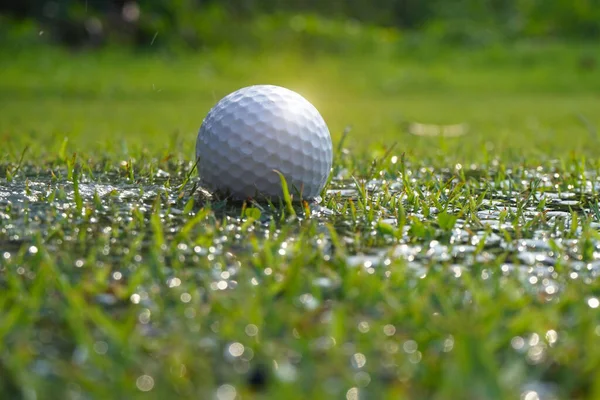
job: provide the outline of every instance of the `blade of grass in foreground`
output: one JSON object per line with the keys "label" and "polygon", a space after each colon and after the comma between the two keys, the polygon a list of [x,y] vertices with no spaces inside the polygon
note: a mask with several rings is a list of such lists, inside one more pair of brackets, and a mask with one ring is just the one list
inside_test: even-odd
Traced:
{"label": "blade of grass in foreground", "polygon": [[284,206],[285,204],[286,211],[291,218],[296,217],[296,215],[295,211],[293,207],[291,196],[288,187],[287,182],[284,176],[280,171],[276,170],[273,171],[278,174],[280,178],[281,186],[283,194]]}

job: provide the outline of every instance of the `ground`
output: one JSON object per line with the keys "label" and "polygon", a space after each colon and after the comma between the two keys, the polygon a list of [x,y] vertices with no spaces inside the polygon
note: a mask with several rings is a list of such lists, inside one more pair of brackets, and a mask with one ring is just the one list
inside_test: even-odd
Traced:
{"label": "ground", "polygon": [[[2,398],[164,398],[178,394],[185,398],[401,398],[572,399],[599,398],[600,274],[598,144],[600,76],[589,55],[598,53],[593,46],[535,45],[475,50],[404,51],[376,56],[307,54],[289,51],[265,53],[208,51],[195,54],[131,52],[115,49],[92,53],[43,48],[2,53],[0,84],[0,284],[0,393]],[[198,185],[193,159],[196,134],[206,112],[222,95],[252,83],[275,83],[297,90],[314,103],[330,126],[335,150],[332,178],[319,203],[292,204],[236,203],[207,195]]]}

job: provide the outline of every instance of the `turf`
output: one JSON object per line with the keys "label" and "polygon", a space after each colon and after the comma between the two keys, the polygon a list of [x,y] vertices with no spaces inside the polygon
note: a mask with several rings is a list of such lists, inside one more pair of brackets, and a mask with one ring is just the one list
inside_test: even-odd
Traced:
{"label": "turf", "polygon": [[[524,48],[403,53],[364,59],[355,55],[331,57],[286,52],[266,54],[211,52],[194,55],[132,54],[118,51],[72,54],[53,49],[2,54],[0,82],[0,301],[0,397],[5,398],[290,398],[575,399],[600,398],[600,288],[597,129],[600,124],[600,79],[593,63],[581,62],[595,47],[557,46],[540,50]],[[335,156],[332,178],[319,203],[234,203],[204,192],[193,169],[195,134],[206,112],[219,97],[243,85],[266,82],[281,84],[303,92],[322,112],[334,136]],[[434,136],[440,124],[460,124],[452,137]]]}
{"label": "turf", "polygon": [[[597,138],[600,81],[595,64],[586,55],[595,53],[597,47],[568,45],[540,49],[532,45],[521,48],[462,51],[438,50],[400,51],[395,55],[342,56],[312,55],[293,52],[252,53],[248,52],[218,51],[193,55],[167,54],[139,54],[132,56],[119,51],[76,54],[49,50],[4,52],[0,59],[2,67],[0,102],[3,111],[0,120],[0,134],[7,139],[13,153],[18,153],[28,144],[35,153],[36,148],[57,150],[65,136],[69,138],[71,151],[92,151],[96,154],[125,156],[144,150],[165,151],[165,137],[177,138],[184,144],[176,149],[193,148],[196,132],[206,112],[219,98],[241,86],[265,82],[287,86],[304,94],[324,115],[337,142],[347,126],[353,130],[346,145],[351,149],[386,147],[398,141],[397,152],[405,152],[412,158],[450,157],[464,162],[485,161],[486,154],[512,161],[520,157],[539,159],[555,158],[570,151],[591,155],[590,146]],[[467,124],[470,134],[458,140],[439,141],[411,136],[405,126],[411,122],[430,124]],[[432,150],[432,144],[445,147],[438,152]],[[193,157],[192,151],[186,150],[185,158]]]}

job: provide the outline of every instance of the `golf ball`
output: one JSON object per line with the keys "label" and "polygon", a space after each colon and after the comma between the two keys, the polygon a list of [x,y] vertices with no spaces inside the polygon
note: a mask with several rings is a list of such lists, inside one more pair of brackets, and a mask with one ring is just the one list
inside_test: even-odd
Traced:
{"label": "golf ball", "polygon": [[199,174],[202,182],[211,190],[228,194],[237,199],[258,198],[279,198],[283,195],[280,177],[275,171],[279,171],[286,179],[289,191],[295,198],[311,199],[318,196],[326,183],[332,164],[332,141],[327,125],[315,107],[298,93],[282,87],[270,85],[256,85],[239,89],[220,100],[209,112],[202,123],[197,137],[196,156]]}

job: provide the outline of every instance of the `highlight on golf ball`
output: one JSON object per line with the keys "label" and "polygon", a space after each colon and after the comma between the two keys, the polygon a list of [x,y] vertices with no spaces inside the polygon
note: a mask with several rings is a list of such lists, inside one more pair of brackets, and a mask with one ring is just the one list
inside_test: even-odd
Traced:
{"label": "highlight on golf ball", "polygon": [[259,198],[280,198],[283,194],[280,176],[275,171],[279,171],[286,179],[289,192],[296,199],[313,199],[319,195],[327,181],[332,165],[332,143],[329,130],[322,116],[310,102],[294,91],[274,85],[256,85],[240,89],[224,97],[209,111],[200,128],[197,138],[196,155],[198,170],[202,183],[214,191],[227,194],[236,199]]}

